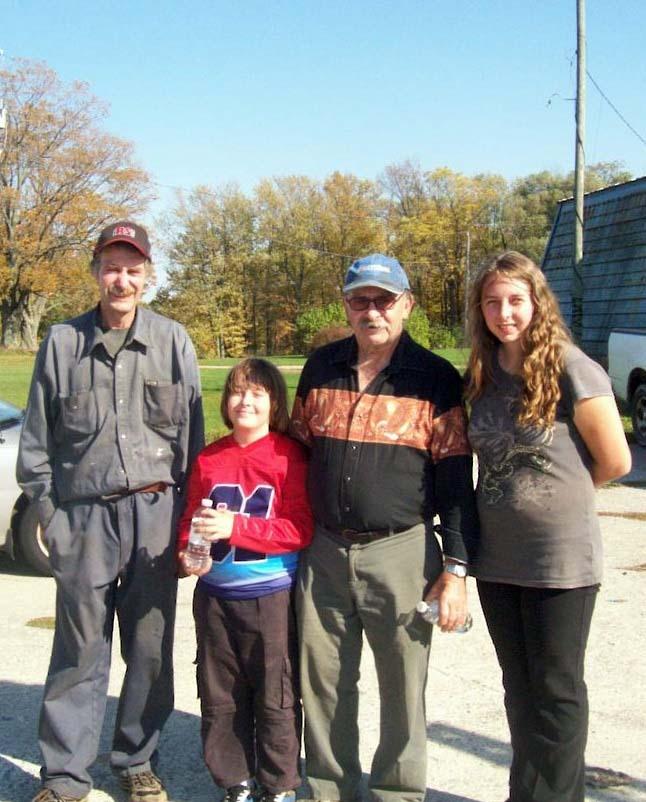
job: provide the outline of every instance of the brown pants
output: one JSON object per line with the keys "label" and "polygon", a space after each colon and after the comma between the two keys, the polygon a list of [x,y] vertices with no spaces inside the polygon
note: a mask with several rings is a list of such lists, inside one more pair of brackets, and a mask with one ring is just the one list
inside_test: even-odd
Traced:
{"label": "brown pants", "polygon": [[205,762],[216,784],[227,788],[254,777],[271,794],[297,788],[301,782],[298,769],[302,720],[298,684],[296,624],[292,603],[292,591],[286,590],[254,599],[228,600],[210,596],[197,584],[193,602],[197,641],[197,679],[202,715],[202,742]]}

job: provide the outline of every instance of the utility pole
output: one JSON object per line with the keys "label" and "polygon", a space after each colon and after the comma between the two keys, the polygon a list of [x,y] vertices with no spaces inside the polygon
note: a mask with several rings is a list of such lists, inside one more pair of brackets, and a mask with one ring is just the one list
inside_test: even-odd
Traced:
{"label": "utility pole", "polygon": [[585,0],[577,0],[577,83],[576,106],[575,186],[574,191],[575,218],[572,279],[571,284],[571,330],[576,341],[580,344],[583,336],[583,249],[585,174],[585,89],[586,61],[585,22]]}
{"label": "utility pole", "polygon": [[465,263],[464,286],[464,321],[463,325],[464,329],[464,341],[467,342],[469,333],[468,326],[468,302],[470,278],[470,261],[471,241],[470,230],[467,230],[466,235],[466,254]]}
{"label": "utility pole", "polygon": [[[3,153],[6,145],[7,131],[7,112],[3,98],[0,94],[0,157]],[[0,70],[1,68],[4,55],[4,51],[0,48]]]}

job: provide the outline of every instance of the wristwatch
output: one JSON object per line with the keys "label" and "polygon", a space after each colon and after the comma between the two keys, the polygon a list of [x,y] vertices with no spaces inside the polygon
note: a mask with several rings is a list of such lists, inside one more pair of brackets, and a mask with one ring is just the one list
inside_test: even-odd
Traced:
{"label": "wristwatch", "polygon": [[467,565],[463,564],[455,563],[446,563],[444,566],[444,570],[448,573],[452,574],[460,578],[466,578],[468,574],[468,569]]}

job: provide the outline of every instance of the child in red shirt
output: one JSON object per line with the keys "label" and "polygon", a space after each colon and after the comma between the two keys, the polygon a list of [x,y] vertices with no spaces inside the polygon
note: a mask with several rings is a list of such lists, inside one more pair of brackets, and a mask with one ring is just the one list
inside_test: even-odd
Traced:
{"label": "child in red shirt", "polygon": [[[299,551],[310,543],[313,525],[306,492],[307,459],[300,445],[285,435],[289,419],[285,381],[276,367],[265,360],[253,358],[240,362],[227,376],[221,404],[222,417],[232,433],[207,446],[198,456],[190,475],[185,511],[179,527],[178,558],[183,572],[199,575],[193,603],[197,642],[197,677],[202,716],[202,737],[205,762],[216,783],[228,790],[224,802],[293,802],[300,779],[298,768],[302,716],[298,683],[296,626],[292,598]],[[192,526],[211,542],[211,555],[204,568],[194,569],[186,554],[191,519],[197,509],[201,520]],[[214,501],[211,509],[200,505],[204,497]],[[260,797],[255,796],[255,783],[260,784]]]}

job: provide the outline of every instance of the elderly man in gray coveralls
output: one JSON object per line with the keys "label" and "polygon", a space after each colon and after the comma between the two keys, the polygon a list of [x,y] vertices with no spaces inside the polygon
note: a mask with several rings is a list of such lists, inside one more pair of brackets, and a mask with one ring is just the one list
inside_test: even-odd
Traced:
{"label": "elderly man in gray coveralls", "polygon": [[43,758],[42,787],[33,802],[68,802],[85,799],[92,787],[88,769],[96,758],[106,704],[114,614],[118,616],[122,655],[127,669],[120,696],[110,762],[132,802],[164,802],[168,796],[154,769],[160,732],[174,706],[172,656],[176,593],[174,538],[181,491],[190,464],[203,445],[203,419],[198,365],[191,341],[182,326],[137,305],[153,274],[150,244],[145,229],[129,221],[120,221],[102,230],[90,265],[99,289],[99,306],[76,318],[52,327],[40,348],[35,367],[19,451],[17,477],[26,494],[36,503],[50,553],[51,568],[57,586],[56,621],[52,653],[40,716],[39,741]]}

